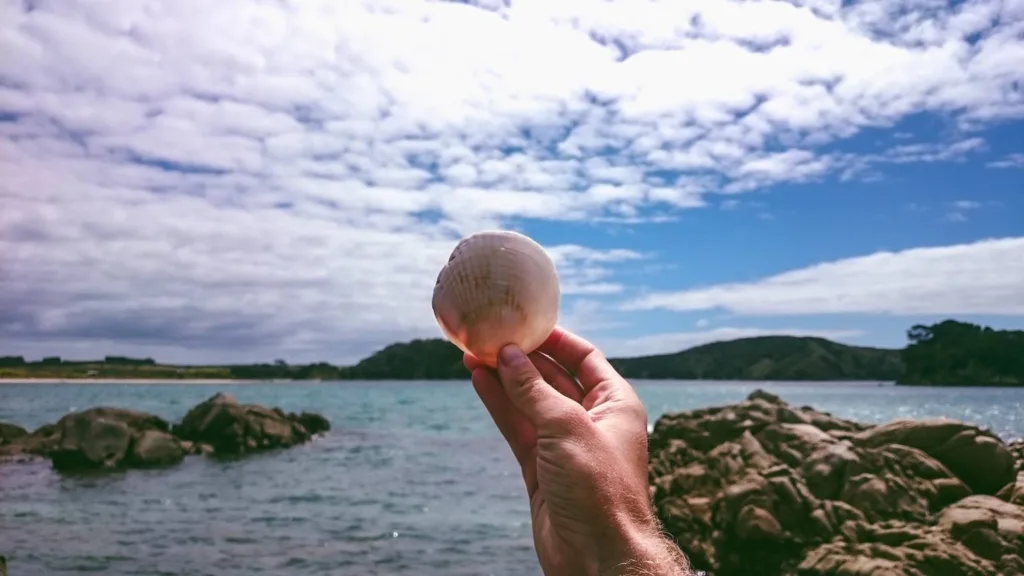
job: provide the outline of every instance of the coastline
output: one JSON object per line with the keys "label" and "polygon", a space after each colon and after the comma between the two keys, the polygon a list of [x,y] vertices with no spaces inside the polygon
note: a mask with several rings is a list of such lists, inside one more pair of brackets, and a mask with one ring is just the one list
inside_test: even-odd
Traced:
{"label": "coastline", "polygon": [[[270,380],[213,379],[165,379],[143,378],[0,378],[0,385],[31,384],[97,384],[101,385],[118,384],[162,384],[185,385],[211,385],[234,384],[273,384],[281,382]],[[289,380],[285,382],[293,382]]]}

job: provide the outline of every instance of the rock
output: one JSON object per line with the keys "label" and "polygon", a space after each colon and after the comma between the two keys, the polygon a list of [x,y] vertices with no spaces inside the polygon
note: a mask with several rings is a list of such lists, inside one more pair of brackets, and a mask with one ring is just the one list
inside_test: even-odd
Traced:
{"label": "rock", "polygon": [[54,424],[43,426],[31,433],[15,425],[0,423],[0,461],[7,463],[24,461],[30,457],[49,457],[55,469],[69,471],[172,466],[190,454],[243,454],[266,449],[293,446],[330,429],[329,420],[315,413],[286,414],[282,409],[239,404],[233,397],[219,393],[189,410],[181,424],[173,427],[164,419],[147,413],[120,408],[100,407],[66,415]]}
{"label": "rock", "polygon": [[973,425],[948,419],[930,419],[921,421],[898,420],[864,431],[856,436],[855,443],[865,446],[881,446],[887,444],[898,444],[919,449],[942,463],[976,493],[985,494],[994,494],[1008,483],[1014,480],[1016,463],[1012,452],[998,437]]}
{"label": "rock", "polygon": [[[271,409],[257,405],[243,405],[227,394],[218,393],[190,410],[174,429],[174,435],[181,439],[210,445],[216,455],[238,455],[271,449],[289,447],[308,441],[314,433],[329,429],[329,422],[320,415],[305,413],[298,415],[285,413],[279,409]],[[307,423],[314,431],[306,429]]]}
{"label": "rock", "polygon": [[663,528],[675,536],[677,544],[693,565],[708,570],[714,557],[713,536],[713,529],[710,518],[710,499],[699,497],[671,496],[661,501],[660,510],[664,511]]}
{"label": "rock", "polygon": [[48,454],[55,468],[64,471],[119,468],[131,464],[130,451],[137,440],[145,433],[150,431],[166,435],[170,426],[165,420],[147,413],[117,408],[100,407],[66,415],[57,422],[58,438],[57,444]]}
{"label": "rock", "polygon": [[781,397],[763,390],[757,389],[749,394],[747,399],[751,401],[756,400],[761,400],[772,404],[776,404],[781,406],[785,405]]}
{"label": "rock", "polygon": [[974,495],[961,500],[942,511],[938,518],[937,525],[950,534],[953,539],[961,543],[978,556],[999,565],[1004,555],[1024,556],[1024,508],[987,495]]}
{"label": "rock", "polygon": [[1015,462],[1015,468],[1017,472],[1024,471],[1024,439],[1017,439],[1008,443],[1007,446],[1013,457]]}
{"label": "rock", "polygon": [[996,572],[994,564],[976,556],[967,548],[933,527],[911,525],[899,522],[888,522],[874,525],[855,521],[850,523],[838,539],[810,550],[796,568],[795,574],[799,576],[936,576],[940,575],[959,576],[1010,576]]}
{"label": "rock", "polygon": [[30,462],[46,456],[55,447],[59,438],[52,424],[41,430],[4,445],[0,445],[0,463],[9,463]]}
{"label": "rock", "polygon": [[655,424],[649,444],[653,504],[665,530],[673,535],[695,568],[713,576],[756,574],[791,576],[945,575],[1024,576],[1024,509],[1016,503],[1024,498],[1024,473],[1019,481],[1006,473],[1021,466],[1024,443],[1007,445],[988,432],[971,425],[950,420],[902,421],[875,426],[848,421],[807,407],[793,408],[776,396],[757,390],[741,403],[665,415]]}
{"label": "rock", "polygon": [[307,412],[302,412],[296,416],[292,415],[289,416],[298,422],[312,435],[320,434],[330,430],[330,424],[326,417],[319,414]]}
{"label": "rock", "polygon": [[2,422],[0,422],[0,446],[12,443],[28,436],[28,432],[25,429],[13,424]]}
{"label": "rock", "polygon": [[997,493],[997,497],[1014,504],[1024,506],[1024,471],[1017,473],[1015,481],[1006,485]]}
{"label": "rock", "polygon": [[851,464],[860,464],[860,458],[848,441],[844,441],[823,446],[810,455],[802,464],[802,473],[811,491],[816,497],[824,499],[838,499],[849,477],[847,472]]}
{"label": "rock", "polygon": [[165,432],[154,430],[147,430],[136,437],[130,455],[130,461],[133,466],[140,467],[156,467],[176,464],[184,458],[186,451],[179,440]]}

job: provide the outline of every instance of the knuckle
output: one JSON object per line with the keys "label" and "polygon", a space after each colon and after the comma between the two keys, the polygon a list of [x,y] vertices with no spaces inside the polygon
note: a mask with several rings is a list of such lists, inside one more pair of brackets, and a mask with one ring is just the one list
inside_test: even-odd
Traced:
{"label": "knuckle", "polygon": [[515,380],[518,386],[519,392],[524,399],[531,403],[537,403],[542,399],[544,391],[542,387],[548,385],[540,377],[532,376],[528,375],[517,375]]}

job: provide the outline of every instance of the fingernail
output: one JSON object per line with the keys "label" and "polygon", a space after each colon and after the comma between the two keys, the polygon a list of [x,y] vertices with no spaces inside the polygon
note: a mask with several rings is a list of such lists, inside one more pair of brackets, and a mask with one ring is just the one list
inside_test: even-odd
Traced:
{"label": "fingernail", "polygon": [[513,367],[527,360],[526,357],[520,349],[515,344],[510,344],[503,347],[499,352],[499,363],[500,363],[508,367]]}

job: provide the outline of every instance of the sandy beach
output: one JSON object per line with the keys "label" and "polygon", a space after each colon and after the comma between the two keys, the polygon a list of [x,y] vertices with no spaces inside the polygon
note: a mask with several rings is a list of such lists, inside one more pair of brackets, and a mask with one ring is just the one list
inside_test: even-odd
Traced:
{"label": "sandy beach", "polygon": [[141,378],[121,379],[99,378],[66,379],[56,378],[23,378],[19,379],[1,378],[0,385],[22,384],[156,384],[193,385],[251,384],[268,384],[286,382],[293,382],[290,380],[246,380],[224,379],[151,379]]}

